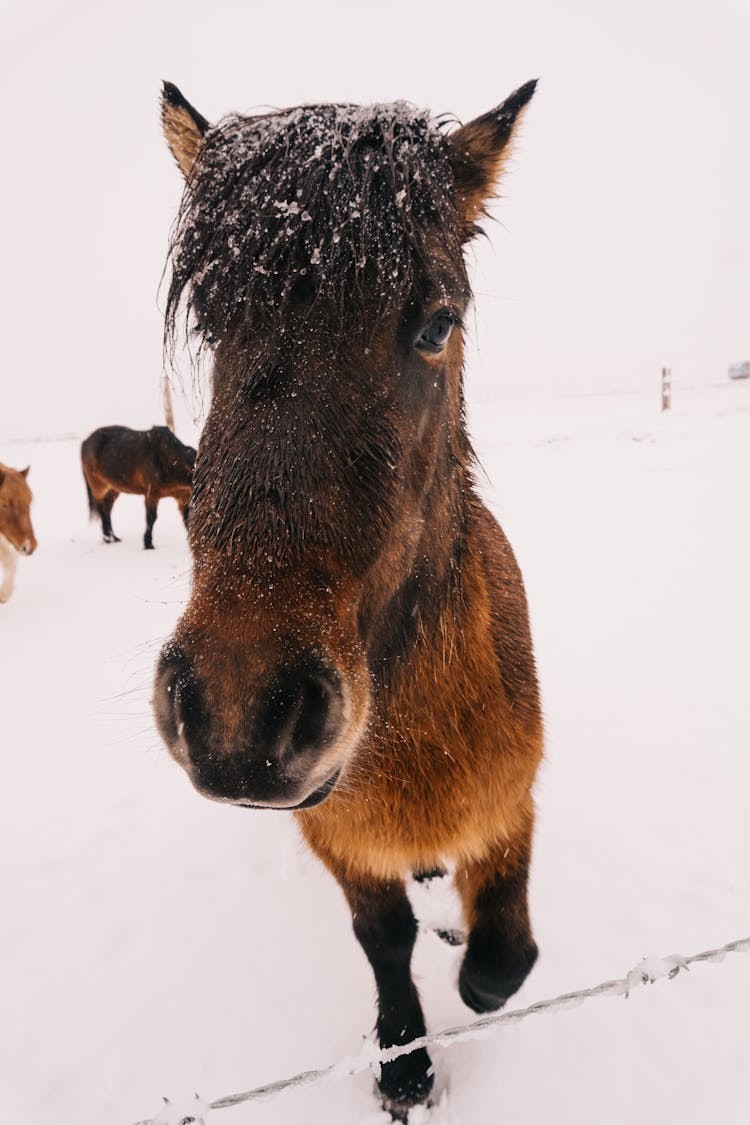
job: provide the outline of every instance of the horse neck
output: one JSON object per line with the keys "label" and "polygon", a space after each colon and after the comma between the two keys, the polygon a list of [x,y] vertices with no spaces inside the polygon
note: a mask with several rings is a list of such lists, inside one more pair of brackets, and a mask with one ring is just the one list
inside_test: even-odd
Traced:
{"label": "horse neck", "polygon": [[6,512],[5,517],[0,512],[0,531],[3,530],[3,526],[8,527],[23,514],[28,514],[31,502],[31,494],[22,475],[13,470],[4,466],[3,489],[5,496],[10,501],[10,509]]}

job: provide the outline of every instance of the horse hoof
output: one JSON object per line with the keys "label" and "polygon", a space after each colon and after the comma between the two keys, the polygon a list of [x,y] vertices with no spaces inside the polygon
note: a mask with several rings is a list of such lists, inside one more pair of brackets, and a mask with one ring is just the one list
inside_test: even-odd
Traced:
{"label": "horse hoof", "polygon": [[506,996],[500,995],[492,990],[484,989],[470,978],[469,973],[464,973],[463,966],[459,978],[459,991],[462,1001],[476,1013],[481,1014],[495,1011],[503,1007],[507,1000]]}
{"label": "horse hoof", "polygon": [[533,945],[517,955],[513,961],[504,966],[492,968],[478,967],[468,952],[464,958],[459,975],[459,993],[464,1003],[475,1012],[482,1014],[498,1010],[503,1007],[509,998],[520,988],[537,959],[538,949]]}
{"label": "horse hoof", "polygon": [[413,872],[413,879],[417,882],[422,883],[426,882],[428,883],[434,879],[439,878],[444,878],[447,874],[447,869],[441,866],[437,866],[429,869],[419,869]]}
{"label": "horse hoof", "polygon": [[426,1102],[432,1090],[434,1079],[432,1063],[425,1048],[421,1048],[382,1065],[378,1086],[384,1109],[391,1114],[393,1121],[406,1122],[409,1109]]}
{"label": "horse hoof", "polygon": [[451,946],[456,947],[460,946],[466,943],[466,936],[462,930],[451,928],[438,928],[433,931],[443,942]]}
{"label": "horse hoof", "polygon": [[144,545],[144,549],[148,550],[152,550],[155,548],[154,547],[153,543],[145,543]]}

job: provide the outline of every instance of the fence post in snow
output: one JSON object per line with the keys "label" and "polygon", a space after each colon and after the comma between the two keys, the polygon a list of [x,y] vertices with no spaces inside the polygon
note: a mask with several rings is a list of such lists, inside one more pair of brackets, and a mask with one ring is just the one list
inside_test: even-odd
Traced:
{"label": "fence post in snow", "polygon": [[671,404],[671,368],[663,367],[661,373],[661,408],[662,412],[670,408]]}
{"label": "fence post in snow", "polygon": [[165,425],[174,433],[175,431],[175,425],[170,384],[166,372],[162,372],[162,393],[165,417]]}

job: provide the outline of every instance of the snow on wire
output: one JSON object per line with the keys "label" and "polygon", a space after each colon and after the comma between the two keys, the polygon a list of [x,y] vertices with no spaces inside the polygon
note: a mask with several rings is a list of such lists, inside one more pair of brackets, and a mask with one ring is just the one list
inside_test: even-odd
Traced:
{"label": "snow on wire", "polygon": [[136,1125],[181,1125],[186,1121],[202,1125],[208,1112],[276,1095],[287,1089],[309,1085],[322,1080],[337,1080],[350,1077],[367,1070],[378,1072],[380,1065],[420,1048],[432,1045],[447,1047],[456,1043],[482,1037],[499,1026],[520,1022],[529,1016],[576,1007],[592,998],[607,995],[628,997],[636,987],[665,979],[673,979],[682,971],[699,962],[722,962],[727,953],[750,952],[750,937],[726,943],[718,948],[687,956],[675,955],[645,958],[623,977],[603,982],[593,987],[563,994],[531,1005],[527,1008],[505,1011],[482,1017],[470,1023],[419,1037],[406,1044],[379,1049],[372,1041],[365,1042],[359,1054],[322,1068],[303,1072],[248,1091],[206,1102],[196,1094],[195,1100],[174,1104],[165,1099],[163,1108],[155,1117],[140,1121]]}

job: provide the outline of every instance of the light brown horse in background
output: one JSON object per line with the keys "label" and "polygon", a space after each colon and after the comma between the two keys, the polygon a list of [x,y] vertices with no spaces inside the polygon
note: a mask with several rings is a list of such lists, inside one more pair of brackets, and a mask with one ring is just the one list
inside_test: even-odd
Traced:
{"label": "light brown horse in background", "polygon": [[27,482],[29,467],[19,471],[0,463],[0,602],[7,602],[14,589],[18,554],[31,555],[38,546],[30,518],[30,508],[33,496]]}
{"label": "light brown horse in background", "polygon": [[[188,182],[173,243],[168,328],[184,306],[213,358],[213,400],[196,461],[189,533],[194,565],[190,602],[160,660],[154,694],[157,723],[171,753],[205,797],[246,807],[294,810],[304,838],[339,882],[351,908],[355,932],[374,970],[378,994],[377,1035],[382,1046],[406,1043],[426,1030],[410,964],[417,928],[404,877],[451,860],[469,934],[458,983],[461,997],[477,1013],[498,1008],[519,988],[538,956],[529,921],[527,890],[534,813],[532,787],[542,752],[542,724],[524,588],[513,552],[495,519],[477,495],[462,403],[463,324],[471,293],[463,253],[499,177],[518,118],[535,90],[530,82],[496,109],[453,131],[412,106],[307,106],[257,117],[229,117],[212,129],[171,84],[164,87],[163,117],[167,140]],[[429,1095],[433,1080],[430,1056],[421,1048],[382,1066],[378,1084],[385,1104],[397,1120]]]}

